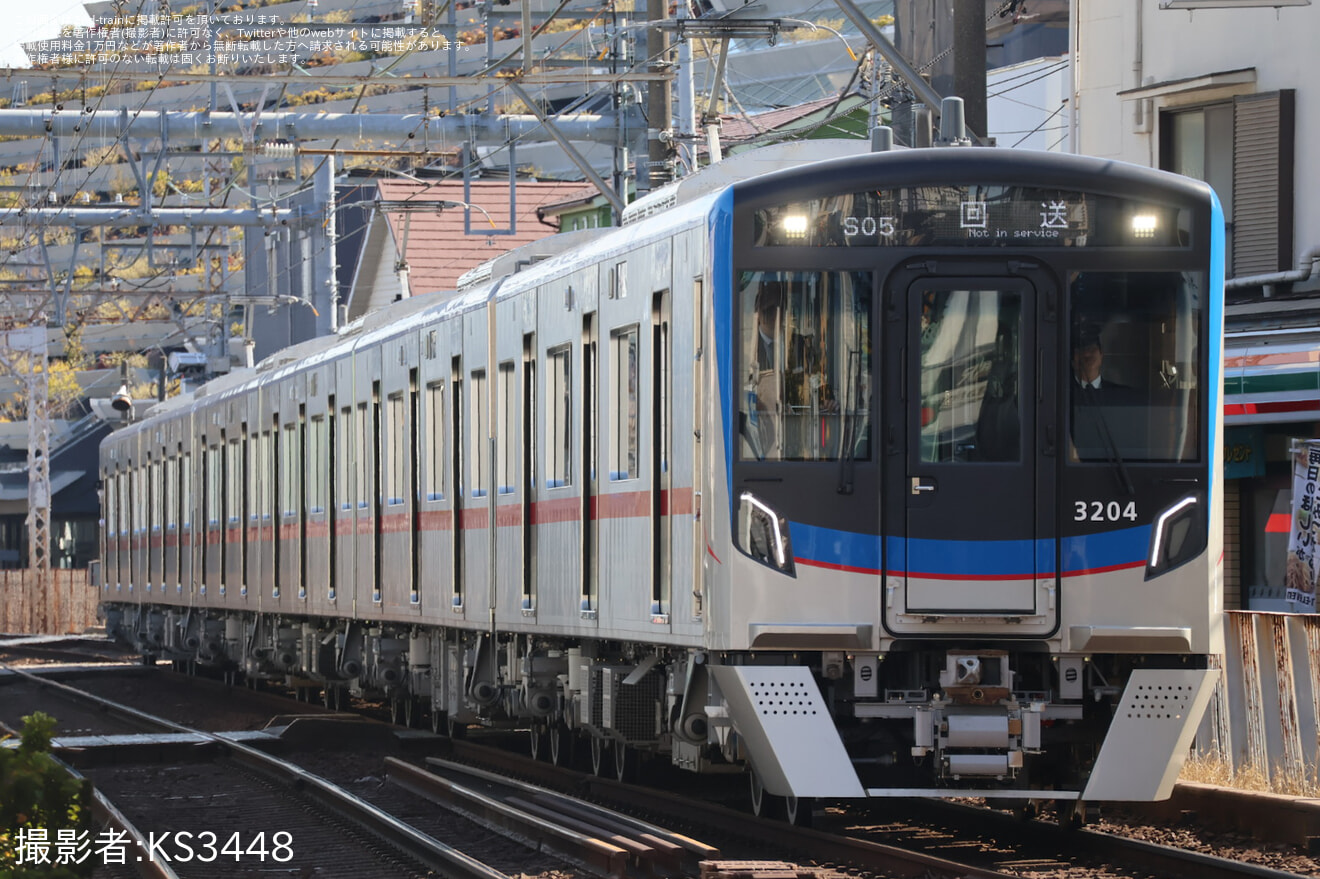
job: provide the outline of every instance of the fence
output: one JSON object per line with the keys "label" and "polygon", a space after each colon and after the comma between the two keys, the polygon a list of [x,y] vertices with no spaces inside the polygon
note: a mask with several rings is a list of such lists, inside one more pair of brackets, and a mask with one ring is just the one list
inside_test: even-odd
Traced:
{"label": "fence", "polygon": [[[1320,615],[1230,611],[1225,614],[1224,676],[1198,733],[1198,751],[1214,754],[1236,771],[1253,770],[1275,779],[1303,781],[1314,780],[1320,767]],[[54,569],[45,595],[36,595],[27,570],[0,570],[0,632],[19,634],[76,634],[96,625],[99,595],[88,569]]]}
{"label": "fence", "polygon": [[1236,772],[1249,770],[1291,786],[1315,780],[1320,758],[1320,615],[1233,611],[1225,615],[1224,677],[1198,735],[1198,750],[1216,755]]}
{"label": "fence", "polygon": [[96,615],[99,594],[87,569],[52,569],[49,586],[40,595],[34,587],[34,577],[29,570],[0,570],[0,632],[15,634],[78,634],[98,623]]}

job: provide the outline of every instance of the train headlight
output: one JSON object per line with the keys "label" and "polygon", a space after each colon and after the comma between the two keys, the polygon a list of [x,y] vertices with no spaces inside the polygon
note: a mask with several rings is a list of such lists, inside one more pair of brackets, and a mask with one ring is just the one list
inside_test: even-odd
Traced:
{"label": "train headlight", "polygon": [[808,229],[808,219],[806,215],[802,214],[789,214],[784,216],[782,223],[782,227],[784,235],[787,239],[794,240],[798,240],[805,239]]}
{"label": "train headlight", "polygon": [[1205,549],[1207,527],[1204,511],[1204,505],[1199,496],[1186,496],[1157,515],[1152,531],[1146,573],[1147,580],[1163,574],[1197,557]]}
{"label": "train headlight", "polygon": [[743,492],[740,496],[738,529],[741,546],[748,555],[760,562],[782,572],[791,574],[795,571],[786,519],[781,516],[767,504],[749,492]]}
{"label": "train headlight", "polygon": [[1146,240],[1155,238],[1158,228],[1158,217],[1151,213],[1133,214],[1131,221],[1131,231],[1134,239],[1141,240]]}

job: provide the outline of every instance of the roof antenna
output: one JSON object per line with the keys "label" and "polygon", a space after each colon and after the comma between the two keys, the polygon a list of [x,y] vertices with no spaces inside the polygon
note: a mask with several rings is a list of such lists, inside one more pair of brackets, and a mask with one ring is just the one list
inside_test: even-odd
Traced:
{"label": "roof antenna", "polygon": [[939,146],[966,146],[972,144],[966,133],[964,100],[958,97],[944,97],[941,102]]}

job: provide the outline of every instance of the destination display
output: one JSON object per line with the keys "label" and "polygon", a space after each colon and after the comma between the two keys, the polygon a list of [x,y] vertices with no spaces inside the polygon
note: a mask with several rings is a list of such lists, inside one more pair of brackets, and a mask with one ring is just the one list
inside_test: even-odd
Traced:
{"label": "destination display", "polygon": [[757,210],[754,225],[756,246],[861,247],[969,246],[974,247],[1115,247],[1119,246],[1180,247],[1190,243],[1181,209],[1088,193],[1003,185],[932,185],[844,194]]}

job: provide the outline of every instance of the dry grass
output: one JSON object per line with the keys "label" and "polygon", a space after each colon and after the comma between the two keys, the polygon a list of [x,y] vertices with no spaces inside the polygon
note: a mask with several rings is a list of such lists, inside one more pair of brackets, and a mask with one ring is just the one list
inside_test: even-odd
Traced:
{"label": "dry grass", "polygon": [[1314,797],[1320,796],[1320,772],[1316,766],[1310,766],[1301,774],[1284,771],[1279,767],[1268,773],[1257,767],[1252,766],[1236,769],[1215,755],[1192,754],[1184,765],[1178,780],[1182,781],[1229,787],[1244,790],[1267,792],[1290,796],[1301,796]]}

